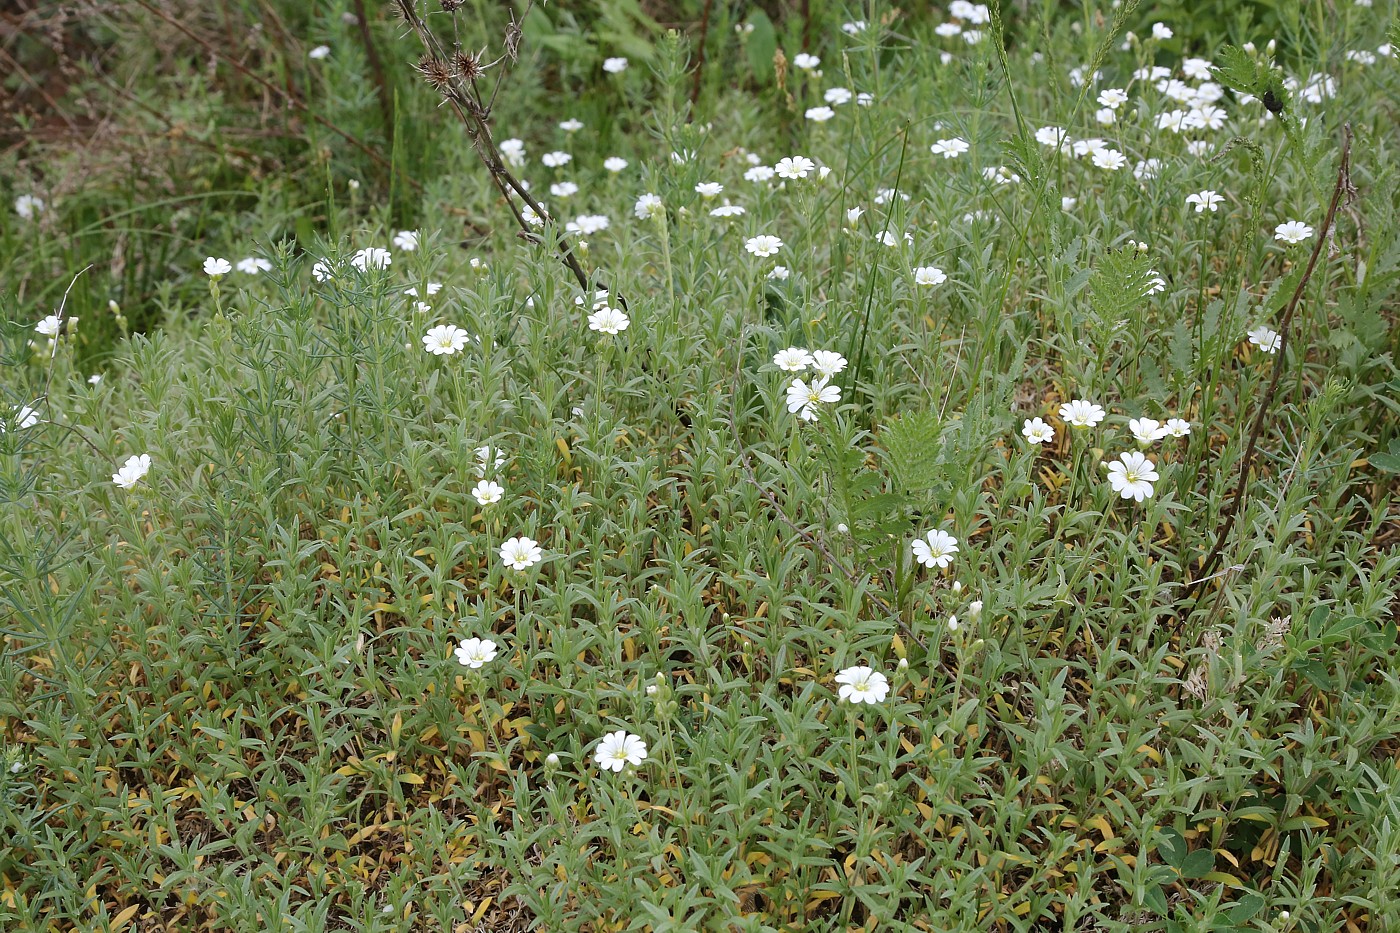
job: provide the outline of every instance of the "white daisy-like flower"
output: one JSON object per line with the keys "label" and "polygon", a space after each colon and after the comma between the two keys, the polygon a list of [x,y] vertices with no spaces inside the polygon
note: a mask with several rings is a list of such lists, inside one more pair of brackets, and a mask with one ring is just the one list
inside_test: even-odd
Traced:
{"label": "white daisy-like flower", "polygon": [[1104,148],[1093,153],[1092,162],[1097,167],[1112,171],[1116,171],[1127,165],[1127,159],[1125,155],[1117,150],[1109,148]]}
{"label": "white daisy-like flower", "polygon": [[312,276],[319,282],[324,282],[334,278],[334,270],[329,259],[322,258],[314,263],[311,270]]}
{"label": "white daisy-like flower", "polygon": [[1054,126],[1045,126],[1036,130],[1034,137],[1039,144],[1053,148],[1058,148],[1070,141],[1066,131],[1062,128]]}
{"label": "white daisy-like flower", "polygon": [[225,275],[232,271],[232,264],[226,259],[212,256],[206,258],[203,263],[203,270],[205,274],[212,277]]}
{"label": "white daisy-like flower", "polygon": [[555,151],[546,154],[541,157],[542,164],[547,167],[554,168],[562,167],[572,161],[572,154],[562,151]]}
{"label": "white daisy-like flower", "polygon": [[799,347],[791,347],[778,351],[773,358],[773,364],[783,371],[796,373],[802,372],[814,362],[812,354],[806,349]]}
{"label": "white daisy-like flower", "polygon": [[816,167],[815,162],[807,157],[799,155],[780,159],[774,169],[776,175],[785,179],[794,180],[805,179]]}
{"label": "white daisy-like flower", "polygon": [[1250,343],[1258,347],[1264,352],[1270,354],[1276,353],[1282,344],[1281,334],[1265,325],[1260,325],[1247,332]]}
{"label": "white daisy-like flower", "polygon": [[783,247],[783,242],[779,237],[771,235],[757,235],[746,240],[745,249],[750,253],[761,258],[765,258],[775,255]]}
{"label": "white daisy-like flower", "polygon": [[1090,428],[1102,421],[1106,413],[1102,407],[1086,400],[1076,399],[1061,406],[1058,413],[1061,419],[1071,426],[1077,428]]}
{"label": "white daisy-like flower", "polygon": [[1116,110],[1123,106],[1129,99],[1129,95],[1122,88],[1109,88],[1100,92],[1097,98],[1097,101],[1101,107]]}
{"label": "white daisy-like flower", "polygon": [[813,122],[824,123],[834,118],[835,112],[830,106],[822,105],[806,109],[804,114],[805,118]]}
{"label": "white daisy-like flower", "polygon": [[588,316],[588,329],[611,336],[615,336],[623,330],[627,329],[630,323],[629,317],[623,311],[605,305]]}
{"label": "white daisy-like flower", "polygon": [[653,193],[644,193],[637,200],[634,206],[634,214],[638,219],[646,220],[664,216],[665,210],[664,203],[660,197]]}
{"label": "white daisy-like flower", "polygon": [[1178,438],[1190,435],[1191,425],[1189,421],[1179,418],[1171,418],[1166,421],[1164,427],[1165,435]]}
{"label": "white daisy-like flower", "polygon": [[507,163],[515,167],[523,167],[526,160],[526,150],[523,141],[517,138],[509,138],[499,142],[497,148]]}
{"label": "white daisy-like flower", "polygon": [[273,268],[271,262],[266,259],[259,257],[248,257],[238,261],[235,266],[236,270],[242,274],[255,275],[269,271]]}
{"label": "white daisy-like flower", "polygon": [[619,173],[626,169],[629,164],[627,160],[620,157],[613,156],[604,160],[603,167],[609,172],[615,174]]}
{"label": "white daisy-like flower", "polygon": [[1314,233],[1313,227],[1300,221],[1288,221],[1278,225],[1275,229],[1275,239],[1289,244],[1297,244],[1312,237]]}
{"label": "white daisy-like flower", "polygon": [[786,266],[780,265],[775,265],[767,274],[768,280],[784,281],[788,279],[790,275],[790,271]]}
{"label": "white daisy-like flower", "polygon": [[388,250],[380,247],[372,247],[359,250],[352,256],[351,262],[354,267],[361,272],[365,272],[371,269],[384,269],[392,264],[392,256]]}
{"label": "white daisy-like flower", "polygon": [[1038,445],[1052,441],[1054,437],[1054,429],[1041,418],[1037,417],[1033,419],[1028,419],[1023,422],[1022,433],[1026,440],[1033,445]]}
{"label": "white daisy-like flower", "polygon": [[747,210],[742,206],[727,203],[723,205],[715,208],[710,211],[710,216],[722,218],[731,218],[741,216],[745,214]]}
{"label": "white daisy-like flower", "polygon": [[511,537],[500,546],[500,555],[502,562],[512,569],[518,571],[526,570],[541,561],[543,552],[537,542],[527,536]]}
{"label": "white daisy-like flower", "polygon": [[917,285],[929,287],[940,285],[947,280],[947,276],[940,268],[929,266],[922,266],[914,269],[914,280]]}
{"label": "white daisy-like flower", "polygon": [[816,407],[820,405],[840,402],[840,386],[828,385],[828,379],[819,376],[813,379],[809,385],[800,378],[794,379],[787,391],[787,407],[789,412],[799,415],[802,420],[812,421],[817,419]]}
{"label": "white daisy-like flower", "polygon": [[825,102],[834,106],[839,106],[849,102],[853,99],[853,94],[849,89],[842,87],[835,87],[829,89],[824,93],[823,98]]}
{"label": "white daisy-like flower", "polygon": [[417,249],[420,237],[418,231],[408,230],[399,230],[392,239],[392,244],[396,248],[406,252],[411,252]]}
{"label": "white daisy-like flower", "polygon": [[422,339],[425,349],[433,355],[452,355],[462,351],[470,337],[466,331],[454,325],[439,325],[430,329]]}
{"label": "white daisy-like flower", "polygon": [[602,770],[620,773],[627,765],[638,766],[648,757],[647,745],[639,736],[631,734],[622,729],[608,734],[600,742],[593,758]]}
{"label": "white daisy-like flower", "polygon": [[911,550],[916,560],[925,567],[944,569],[950,565],[959,549],[957,539],[942,529],[935,529],[926,533],[924,537],[915,539],[911,545]]}
{"label": "white daisy-like flower", "polygon": [[54,337],[58,336],[61,331],[63,324],[62,318],[57,313],[48,315],[35,325],[35,332],[42,336]]}
{"label": "white daisy-like flower", "polygon": [[820,66],[820,59],[816,56],[806,53],[799,53],[792,58],[792,63],[795,68],[806,71],[813,71]]}
{"label": "white daisy-like flower", "polygon": [[129,457],[120,469],[111,476],[114,484],[124,489],[131,489],[145,476],[150,469],[152,464],[151,457],[147,454]]}
{"label": "white daisy-like flower", "polygon": [[579,186],[575,183],[571,181],[564,181],[551,184],[549,189],[552,196],[559,198],[567,198],[572,196],[578,192]]}
{"label": "white daisy-like flower", "polygon": [[836,683],[840,685],[838,693],[840,700],[854,704],[867,704],[874,705],[884,701],[890,690],[889,680],[886,675],[867,666],[854,666],[841,671],[835,676]]}
{"label": "white daisy-like flower", "polygon": [[1186,204],[1195,206],[1195,212],[1200,213],[1206,211],[1216,212],[1219,204],[1223,203],[1224,197],[1212,189],[1208,189],[1189,195],[1186,199]]}
{"label": "white daisy-like flower", "polygon": [[454,650],[454,654],[460,664],[472,669],[479,669],[494,659],[497,654],[497,646],[494,641],[474,637],[462,640]]}
{"label": "white daisy-like flower", "polygon": [[1168,431],[1159,421],[1149,418],[1130,419],[1129,426],[1130,431],[1139,444],[1147,446],[1166,436]]}
{"label": "white daisy-like flower", "polygon": [[45,203],[43,199],[31,194],[22,194],[15,198],[13,206],[16,214],[22,219],[28,221],[33,219],[45,210]]}
{"label": "white daisy-like flower", "polygon": [[822,378],[831,379],[844,370],[849,363],[839,352],[823,350],[817,350],[812,353],[812,369]]}
{"label": "white daisy-like flower", "polygon": [[493,481],[483,479],[479,481],[471,491],[472,495],[481,506],[487,506],[502,501],[505,489]]}
{"label": "white daisy-like flower", "polygon": [[940,155],[947,159],[956,158],[969,151],[970,145],[964,140],[960,138],[938,139],[931,147],[931,152],[936,155]]}
{"label": "white daisy-like flower", "polygon": [[308,57],[314,60],[322,60],[328,57],[331,53],[330,47],[326,45],[319,45],[308,51]]}
{"label": "white daisy-like flower", "polygon": [[1139,502],[1154,495],[1153,483],[1159,479],[1154,463],[1138,451],[1121,454],[1118,460],[1108,465],[1108,476],[1111,487],[1124,499],[1132,499]]}
{"label": "white daisy-like flower", "polygon": [[475,453],[477,460],[477,474],[479,478],[484,478],[490,470],[500,470],[507,461],[507,455],[500,448],[496,448],[493,455],[493,449],[487,445],[476,449]]}
{"label": "white daisy-like flower", "polygon": [[[35,409],[27,405],[16,405],[9,420],[16,429],[27,429],[39,423],[39,414]],[[0,421],[0,435],[6,432],[6,421]]]}
{"label": "white daisy-like flower", "polygon": [[581,215],[566,224],[566,231],[583,235],[590,235],[610,228],[610,218],[604,215]]}
{"label": "white daisy-like flower", "polygon": [[623,57],[609,57],[604,60],[603,65],[603,70],[611,74],[618,74],[626,70],[629,63],[627,58]]}
{"label": "white daisy-like flower", "polygon": [[775,176],[776,172],[773,167],[764,165],[755,165],[746,170],[743,176],[745,180],[755,183],[769,181]]}

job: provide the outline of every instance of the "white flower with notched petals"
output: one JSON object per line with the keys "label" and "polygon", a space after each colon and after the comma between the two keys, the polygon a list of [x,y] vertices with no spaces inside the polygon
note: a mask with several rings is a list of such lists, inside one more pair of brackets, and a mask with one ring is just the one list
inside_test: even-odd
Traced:
{"label": "white flower with notched petals", "polygon": [[1167,420],[1164,426],[1164,431],[1167,436],[1179,438],[1184,437],[1190,434],[1191,426],[1189,421],[1179,418],[1172,418]]}
{"label": "white flower with notched petals", "polygon": [[1281,334],[1264,325],[1260,325],[1247,332],[1250,343],[1258,347],[1264,352],[1270,354],[1276,353],[1281,345]]}
{"label": "white flower with notched petals", "polygon": [[615,174],[619,173],[626,169],[629,165],[628,160],[615,156],[604,159],[603,166],[608,172]]}
{"label": "white flower with notched petals", "polygon": [[835,87],[829,89],[824,93],[823,98],[825,102],[833,106],[839,106],[849,102],[853,99],[853,94],[849,89],[842,87]]}
{"label": "white flower with notched petals", "polygon": [[1152,35],[1155,40],[1163,41],[1172,38],[1174,34],[1172,29],[1161,22],[1153,23],[1152,30]]}
{"label": "white flower with notched petals", "polygon": [[63,324],[62,318],[56,314],[50,314],[35,325],[35,332],[42,336],[55,337],[61,332]]}
{"label": "white flower with notched petals", "polygon": [[795,68],[806,71],[813,71],[820,66],[820,58],[806,53],[799,53],[792,59],[792,63]]}
{"label": "white flower with notched petals", "polygon": [[500,546],[500,556],[503,563],[513,570],[518,571],[526,570],[542,560],[542,549],[534,540],[526,536],[510,538]]}
{"label": "white flower with notched petals", "polygon": [[828,379],[818,376],[809,385],[800,378],[795,379],[787,391],[787,407],[789,412],[798,414],[801,419],[808,421],[817,420],[817,406],[824,404],[832,404],[840,401],[840,386],[828,385]]}
{"label": "white flower with notched petals", "polygon": [[716,182],[704,182],[696,185],[694,190],[706,199],[718,196],[723,190],[724,186]]}
{"label": "white flower with notched petals", "polygon": [[583,235],[590,235],[610,228],[610,218],[604,215],[581,215],[566,224],[566,231]]}
{"label": "white flower with notched petals", "polygon": [[946,531],[936,529],[928,532],[924,537],[915,539],[910,546],[916,560],[925,567],[944,569],[950,565],[959,549],[957,539]]}
{"label": "white flower with notched petals", "polygon": [[422,339],[425,349],[433,355],[452,355],[462,351],[470,337],[466,331],[454,325],[439,325],[430,329]]}
{"label": "white flower with notched petals", "polygon": [[865,209],[859,206],[855,206],[846,211],[847,222],[853,224],[857,223],[862,215],[865,213]]}
{"label": "white flower with notched petals", "polygon": [[[27,429],[40,422],[39,415],[35,409],[26,405],[16,405],[9,420],[16,429]],[[0,421],[0,435],[6,432],[6,421]]]}
{"label": "white flower with notched petals", "polygon": [[1092,157],[1093,164],[1097,167],[1112,171],[1116,171],[1127,165],[1127,157],[1116,149],[1106,148],[1095,152]]}
{"label": "white flower with notched petals", "polygon": [[619,74],[627,69],[629,63],[627,58],[623,57],[609,57],[603,61],[603,70],[608,73],[613,74]]}
{"label": "white flower with notched petals", "polygon": [[884,701],[891,689],[886,675],[867,666],[854,666],[840,671],[835,677],[836,683],[840,685],[838,693],[840,700],[854,704],[867,704],[874,705]]}
{"label": "white flower with notched petals", "polygon": [[511,138],[500,141],[497,148],[507,163],[515,167],[523,167],[526,160],[526,151],[523,141],[517,138]]}
{"label": "white flower with notched petals", "polygon": [[722,218],[726,219],[741,216],[747,212],[743,206],[726,203],[724,205],[715,208],[710,211],[710,216]]}
{"label": "white flower with notched petals", "polygon": [[634,206],[634,214],[638,219],[645,220],[663,217],[665,212],[664,203],[660,197],[653,193],[645,193],[638,198]]}
{"label": "white flower with notched petals", "polygon": [[822,105],[806,109],[804,114],[805,118],[814,122],[823,123],[828,121],[835,117],[835,111],[829,106]]}
{"label": "white flower with notched petals", "polygon": [[931,147],[931,152],[936,155],[940,155],[947,159],[956,158],[969,151],[970,145],[964,140],[960,138],[938,139]]}
{"label": "white flower with notched petals", "polygon": [[354,267],[361,272],[365,272],[371,269],[384,269],[392,264],[392,256],[388,250],[380,247],[372,247],[359,250],[352,256],[351,262]]}
{"label": "white flower with notched petals", "polygon": [[333,279],[335,273],[333,268],[329,259],[322,258],[313,264],[311,272],[312,276],[319,282],[324,282]]}
{"label": "white flower with notched petals", "polygon": [[479,504],[484,507],[498,502],[502,500],[504,493],[503,487],[493,481],[483,480],[479,481],[471,491],[473,496]]}
{"label": "white flower with notched petals", "polygon": [[547,167],[554,168],[562,167],[572,161],[572,154],[562,151],[555,151],[546,154],[541,157],[542,164]]}
{"label": "white flower with notched petals", "polygon": [[322,60],[328,58],[331,53],[330,47],[326,45],[319,45],[308,51],[308,57],[314,60]]}
{"label": "white flower with notched petals", "polygon": [[765,258],[775,255],[783,247],[783,242],[779,237],[771,235],[759,235],[746,240],[745,249],[750,253],[761,258]]}
{"label": "white flower with notched petals", "polygon": [[14,198],[14,212],[23,220],[29,221],[44,211],[45,203],[41,198],[27,193]]}
{"label": "white flower with notched petals", "polygon": [[479,669],[494,659],[497,653],[497,645],[489,639],[471,638],[462,640],[454,650],[454,654],[460,664],[472,669]]}
{"label": "white flower with notched petals", "polygon": [[786,281],[790,275],[790,271],[787,267],[780,265],[776,265],[768,272],[766,277],[771,280],[780,281]]}
{"label": "white flower with notched petals", "polygon": [[203,265],[203,270],[205,274],[212,277],[225,275],[232,271],[232,264],[226,259],[212,256],[205,259]]}
{"label": "white flower with notched petals", "polygon": [[929,266],[922,266],[914,269],[914,280],[917,285],[929,287],[940,285],[947,280],[947,276],[940,268]]}
{"label": "white flower with notched petals", "polygon": [[783,371],[796,373],[802,372],[814,362],[812,354],[808,350],[798,347],[789,347],[776,353],[773,358],[773,364]]}
{"label": "white flower with notched petals", "polygon": [[248,257],[238,261],[235,267],[239,273],[250,275],[256,275],[266,271],[270,271],[273,267],[270,261],[259,257]]}
{"label": "white flower with notched petals", "polygon": [[605,305],[588,316],[588,329],[611,336],[615,336],[623,330],[627,329],[630,323],[629,317],[623,311]]}
{"label": "white flower with notched petals", "polygon": [[564,181],[550,184],[550,192],[552,196],[559,198],[566,198],[570,197],[578,192],[579,188],[576,183],[569,181]]}
{"label": "white flower with notched petals", "polygon": [[123,489],[131,489],[145,476],[150,469],[152,464],[151,457],[147,454],[130,457],[117,472],[112,475],[112,482]]}
{"label": "white flower with notched petals", "polygon": [[791,180],[805,179],[816,167],[815,162],[807,157],[799,155],[780,159],[773,170],[780,177]]}
{"label": "white flower with notched petals", "polygon": [[1038,143],[1047,147],[1058,148],[1070,141],[1065,129],[1054,126],[1045,126],[1036,130],[1034,137]]}
{"label": "white flower with notched petals", "polygon": [[1138,502],[1153,496],[1154,491],[1153,484],[1159,477],[1155,470],[1155,464],[1141,453],[1136,451],[1121,454],[1118,460],[1108,465],[1110,487],[1124,499],[1133,499]]}
{"label": "white flower with notched petals", "polygon": [[500,448],[495,449],[493,459],[493,449],[487,445],[475,449],[477,461],[477,474],[479,478],[484,478],[490,470],[500,470],[507,461],[507,456]]}
{"label": "white flower with notched petals", "polygon": [[1211,189],[1207,189],[1191,195],[1186,198],[1186,204],[1194,206],[1196,214],[1206,211],[1216,212],[1219,204],[1224,202],[1223,196]]}
{"label": "white flower with notched petals", "polygon": [[1054,437],[1054,429],[1041,418],[1037,417],[1033,419],[1026,419],[1023,424],[1022,433],[1026,440],[1033,445],[1038,445],[1052,441]]}
{"label": "white flower with notched petals", "polygon": [[1130,431],[1139,444],[1147,446],[1166,436],[1168,431],[1161,423],[1154,419],[1148,418],[1130,419],[1129,426]]}
{"label": "white flower with notched petals", "polygon": [[1100,406],[1081,398],[1062,405],[1059,410],[1059,417],[1071,426],[1077,428],[1092,428],[1105,418],[1105,410]]}
{"label": "white flower with notched petals", "polygon": [[825,379],[831,379],[843,371],[849,363],[840,353],[833,351],[819,350],[812,353],[812,367],[815,373]]}
{"label": "white flower with notched petals", "polygon": [[638,736],[629,733],[624,730],[619,730],[604,736],[595,752],[595,761],[602,770],[620,773],[627,765],[638,766],[648,757],[647,744]]}
{"label": "white flower with notched petals", "polygon": [[393,246],[396,248],[406,252],[411,252],[416,250],[419,244],[419,232],[411,230],[399,230],[392,239]]}
{"label": "white flower with notched petals", "polygon": [[1275,229],[1275,239],[1289,244],[1297,244],[1312,237],[1315,231],[1311,226],[1299,221],[1288,221],[1278,225]]}
{"label": "white flower with notched petals", "polygon": [[1121,107],[1129,100],[1129,96],[1124,89],[1116,88],[1109,88],[1100,92],[1097,98],[1098,103],[1102,107],[1117,111]]}
{"label": "white flower with notched petals", "polygon": [[769,181],[774,177],[776,173],[774,168],[766,165],[755,165],[746,170],[743,177],[746,181],[755,182],[755,183]]}

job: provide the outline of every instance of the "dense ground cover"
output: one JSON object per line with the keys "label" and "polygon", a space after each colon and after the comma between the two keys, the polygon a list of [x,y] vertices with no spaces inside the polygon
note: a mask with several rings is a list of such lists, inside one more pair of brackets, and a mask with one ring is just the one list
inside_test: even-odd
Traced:
{"label": "dense ground cover", "polygon": [[[1129,3],[998,10],[975,6],[801,10],[524,4],[518,62],[502,4],[418,3],[408,23],[386,8],[264,3],[199,10],[140,2],[6,55],[29,67],[18,87],[94,133],[83,147],[30,114],[9,160],[0,256],[6,420],[0,438],[0,921],[31,930],[1385,930],[1400,927],[1400,665],[1396,661],[1397,282],[1396,38],[1388,5],[1272,5],[1253,21]],[[106,55],[31,71],[68,42]],[[494,183],[477,151],[502,159]]]}

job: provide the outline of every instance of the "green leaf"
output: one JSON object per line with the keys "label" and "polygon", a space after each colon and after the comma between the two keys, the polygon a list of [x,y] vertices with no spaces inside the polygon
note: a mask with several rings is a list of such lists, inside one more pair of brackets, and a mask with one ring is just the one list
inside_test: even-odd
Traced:
{"label": "green leaf", "polygon": [[1184,879],[1195,879],[1203,877],[1214,869],[1216,858],[1213,850],[1202,848],[1190,852],[1178,867]]}
{"label": "green leaf", "polygon": [[1256,93],[1259,67],[1255,59],[1238,46],[1227,46],[1217,54],[1213,71],[1218,82],[1234,90],[1252,94]]}
{"label": "green leaf", "polygon": [[1391,441],[1387,451],[1373,454],[1368,458],[1370,464],[1378,469],[1388,472],[1400,472],[1400,439]]}
{"label": "green leaf", "polygon": [[920,492],[931,488],[940,477],[940,422],[938,416],[931,411],[904,414],[890,422],[882,434],[882,440],[891,469],[901,489],[907,492]]}
{"label": "green leaf", "polygon": [[1265,898],[1257,894],[1252,893],[1244,896],[1228,909],[1230,920],[1237,925],[1245,924],[1260,912],[1266,904]]}
{"label": "green leaf", "polygon": [[771,83],[774,77],[774,57],[777,47],[777,37],[772,21],[761,9],[754,9],[749,16],[746,22],[754,27],[744,40],[749,62],[756,80],[764,84]]}
{"label": "green leaf", "polygon": [[1335,688],[1329,671],[1321,662],[1311,659],[1305,659],[1294,662],[1292,669],[1298,673],[1314,686],[1325,692],[1330,692]]}
{"label": "green leaf", "polygon": [[1163,886],[1154,884],[1148,886],[1143,895],[1142,902],[1143,906],[1152,911],[1159,916],[1166,916],[1170,910]]}

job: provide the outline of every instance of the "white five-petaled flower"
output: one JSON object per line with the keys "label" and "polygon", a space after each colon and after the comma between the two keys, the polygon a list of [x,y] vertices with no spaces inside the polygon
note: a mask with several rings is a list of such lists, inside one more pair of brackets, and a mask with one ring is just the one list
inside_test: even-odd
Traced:
{"label": "white five-petaled flower", "polygon": [[715,208],[710,211],[710,216],[724,218],[728,218],[741,216],[747,212],[743,206],[726,203],[725,204]]}
{"label": "white five-petaled flower", "polygon": [[326,45],[319,45],[308,51],[308,57],[314,60],[321,60],[327,58],[331,53],[330,47]]}
{"label": "white five-petaled flower", "polygon": [[417,249],[419,242],[419,232],[411,230],[402,230],[397,232],[392,241],[394,247],[406,252],[410,252]]}
{"label": "white five-petaled flower", "polygon": [[966,141],[960,138],[951,138],[937,140],[931,147],[931,153],[941,155],[946,159],[955,158],[969,151],[970,147]]}
{"label": "white five-petaled flower", "polygon": [[35,331],[42,336],[56,337],[61,332],[63,321],[59,314],[50,314],[41,320],[35,327]]}
{"label": "white five-petaled flower", "polygon": [[773,358],[773,363],[780,369],[787,372],[802,372],[813,363],[813,356],[808,350],[798,347],[789,347],[776,353]]}
{"label": "white five-petaled flower", "polygon": [[1054,437],[1054,429],[1041,418],[1037,417],[1032,419],[1028,419],[1023,422],[1022,434],[1030,444],[1038,445],[1052,441]]}
{"label": "white five-petaled flower", "polygon": [[1311,226],[1299,221],[1288,221],[1278,225],[1275,229],[1275,239],[1289,244],[1297,244],[1312,237],[1315,231]]}
{"label": "white five-petaled flower", "polygon": [[454,649],[454,653],[459,663],[472,669],[478,669],[495,659],[497,652],[497,644],[491,640],[472,637],[464,640]]}
{"label": "white five-petaled flower", "polygon": [[319,282],[323,282],[334,278],[334,271],[329,259],[323,258],[313,263],[311,271],[312,276]]}
{"label": "white five-petaled flower", "polygon": [[1130,431],[1139,444],[1146,446],[1151,444],[1167,435],[1167,429],[1158,421],[1150,418],[1130,419],[1129,425]]}
{"label": "white five-petaled flower", "polygon": [[950,565],[959,549],[956,538],[942,529],[929,530],[923,538],[917,538],[912,542],[911,549],[916,561],[927,567],[945,568]]}
{"label": "white five-petaled flower", "polygon": [[704,198],[712,198],[720,194],[723,190],[724,186],[716,182],[703,182],[695,185],[694,190]]}
{"label": "white five-petaled flower", "polygon": [[815,168],[815,162],[807,157],[798,155],[799,156],[786,157],[779,160],[774,167],[775,174],[783,179],[797,180],[806,178]]}
{"label": "white five-petaled flower", "polygon": [[[16,405],[9,420],[19,429],[26,429],[38,423],[40,419],[37,410],[27,405]],[[4,433],[6,429],[6,421],[0,421],[0,433]]]}
{"label": "white five-petaled flower", "polygon": [[1219,204],[1224,202],[1224,198],[1214,190],[1206,189],[1200,192],[1190,195],[1186,199],[1186,204],[1195,206],[1195,212],[1200,213],[1206,211],[1216,212]]}
{"label": "white five-petaled flower", "polygon": [[1281,335],[1265,325],[1260,325],[1247,332],[1250,343],[1258,347],[1266,353],[1272,354],[1277,352],[1281,345]]}
{"label": "white five-petaled flower", "polygon": [[1118,150],[1107,148],[1095,150],[1091,158],[1093,164],[1097,167],[1109,170],[1116,171],[1127,165],[1127,157]]}
{"label": "white five-petaled flower", "polygon": [[240,273],[250,275],[256,275],[266,271],[270,271],[273,267],[271,262],[266,259],[259,257],[248,257],[237,261],[236,268]]}
{"label": "white five-petaled flower", "polygon": [[212,256],[205,259],[203,265],[203,271],[210,276],[219,276],[227,274],[232,271],[232,264],[226,259]]}
{"label": "white five-petaled flower", "polygon": [[482,507],[499,502],[503,498],[504,490],[501,486],[493,481],[481,479],[471,491],[473,496]]}
{"label": "white five-petaled flower", "polygon": [[605,158],[602,166],[609,172],[614,174],[619,173],[626,169],[629,164],[627,160],[616,156]]}
{"label": "white five-petaled flower", "polygon": [[914,269],[914,277],[915,283],[921,286],[936,286],[946,281],[948,276],[939,268],[930,266],[922,266]]}
{"label": "white five-petaled flower", "polygon": [[783,242],[779,237],[771,235],[757,235],[746,240],[745,249],[750,253],[758,257],[763,258],[775,255],[783,247]]}
{"label": "white five-petaled flower", "polygon": [[867,666],[854,666],[840,671],[835,679],[840,686],[838,691],[839,699],[854,704],[867,704],[874,705],[884,701],[890,690],[889,680],[886,675]]}
{"label": "white five-petaled flower", "polygon": [[45,207],[45,202],[39,197],[29,194],[22,194],[15,198],[14,209],[17,215],[22,219],[27,221],[42,213]]}
{"label": "white five-petaled flower", "polygon": [[452,355],[462,350],[469,338],[466,331],[454,325],[438,325],[429,330],[422,340],[426,350],[434,355]]}
{"label": "white five-petaled flower", "polygon": [[1118,492],[1123,499],[1131,498],[1138,502],[1151,497],[1154,491],[1152,484],[1159,479],[1154,463],[1138,451],[1121,454],[1118,460],[1108,465],[1109,481],[1113,490]]}
{"label": "white five-petaled flower", "polygon": [[619,773],[628,765],[639,766],[648,756],[646,743],[639,736],[620,730],[607,734],[600,742],[594,756],[596,762],[602,770]]}
{"label": "white five-petaled flower", "polygon": [[827,379],[832,378],[844,370],[849,363],[840,353],[833,351],[819,350],[812,353],[812,369],[821,377]]}
{"label": "white five-petaled flower", "polygon": [[1165,435],[1178,438],[1190,435],[1191,425],[1189,421],[1179,418],[1171,418],[1165,423],[1164,427]]}
{"label": "white five-petaled flower", "polygon": [[571,134],[583,128],[584,124],[575,118],[571,118],[558,124],[559,128],[565,132]]}
{"label": "white five-petaled flower", "polygon": [[823,105],[806,109],[804,116],[809,120],[820,123],[829,121],[835,117],[835,112],[830,106]]}
{"label": "white five-petaled flower", "polygon": [[639,219],[646,220],[664,216],[664,203],[660,197],[653,193],[644,193],[637,200],[634,206],[634,215]]}
{"label": "white five-petaled flower", "polygon": [[500,555],[503,562],[510,568],[517,571],[524,571],[542,560],[542,550],[538,543],[527,536],[511,537],[500,546]]}
{"label": "white five-petaled flower", "polygon": [[1078,428],[1088,428],[1097,425],[1105,416],[1105,411],[1101,406],[1082,399],[1078,399],[1062,405],[1058,412],[1061,419],[1071,426]]}
{"label": "white five-petaled flower", "polygon": [[369,247],[358,251],[352,256],[351,263],[359,272],[364,272],[370,269],[383,269],[392,264],[392,257],[389,251],[381,247]]}
{"label": "white five-petaled flower", "polygon": [[797,414],[804,420],[809,421],[817,420],[816,406],[823,404],[840,402],[840,387],[829,384],[827,378],[818,376],[809,385],[800,378],[795,379],[787,391],[787,407],[789,412]]}
{"label": "white five-petaled flower", "polygon": [[620,310],[608,306],[604,306],[588,316],[588,325],[591,330],[614,336],[629,326],[630,320],[626,314]]}
{"label": "white five-petaled flower", "polygon": [[499,470],[504,466],[507,460],[507,455],[497,447],[494,452],[490,446],[486,445],[476,449],[475,452],[478,463],[477,472],[478,477],[484,478],[490,470]]}
{"label": "white five-petaled flower", "polygon": [[128,458],[118,472],[112,474],[112,482],[123,489],[130,489],[145,476],[151,467],[151,458],[147,453]]}
{"label": "white five-petaled flower", "polygon": [[629,63],[627,58],[623,57],[609,57],[603,61],[603,70],[614,75],[620,73],[627,68]]}
{"label": "white five-petaled flower", "polygon": [[546,167],[556,168],[564,166],[572,160],[572,154],[562,151],[555,151],[546,154],[540,158],[542,162]]}
{"label": "white five-petaled flower", "polygon": [[798,69],[808,71],[812,71],[820,66],[820,59],[813,55],[806,53],[798,53],[792,60],[793,66]]}

